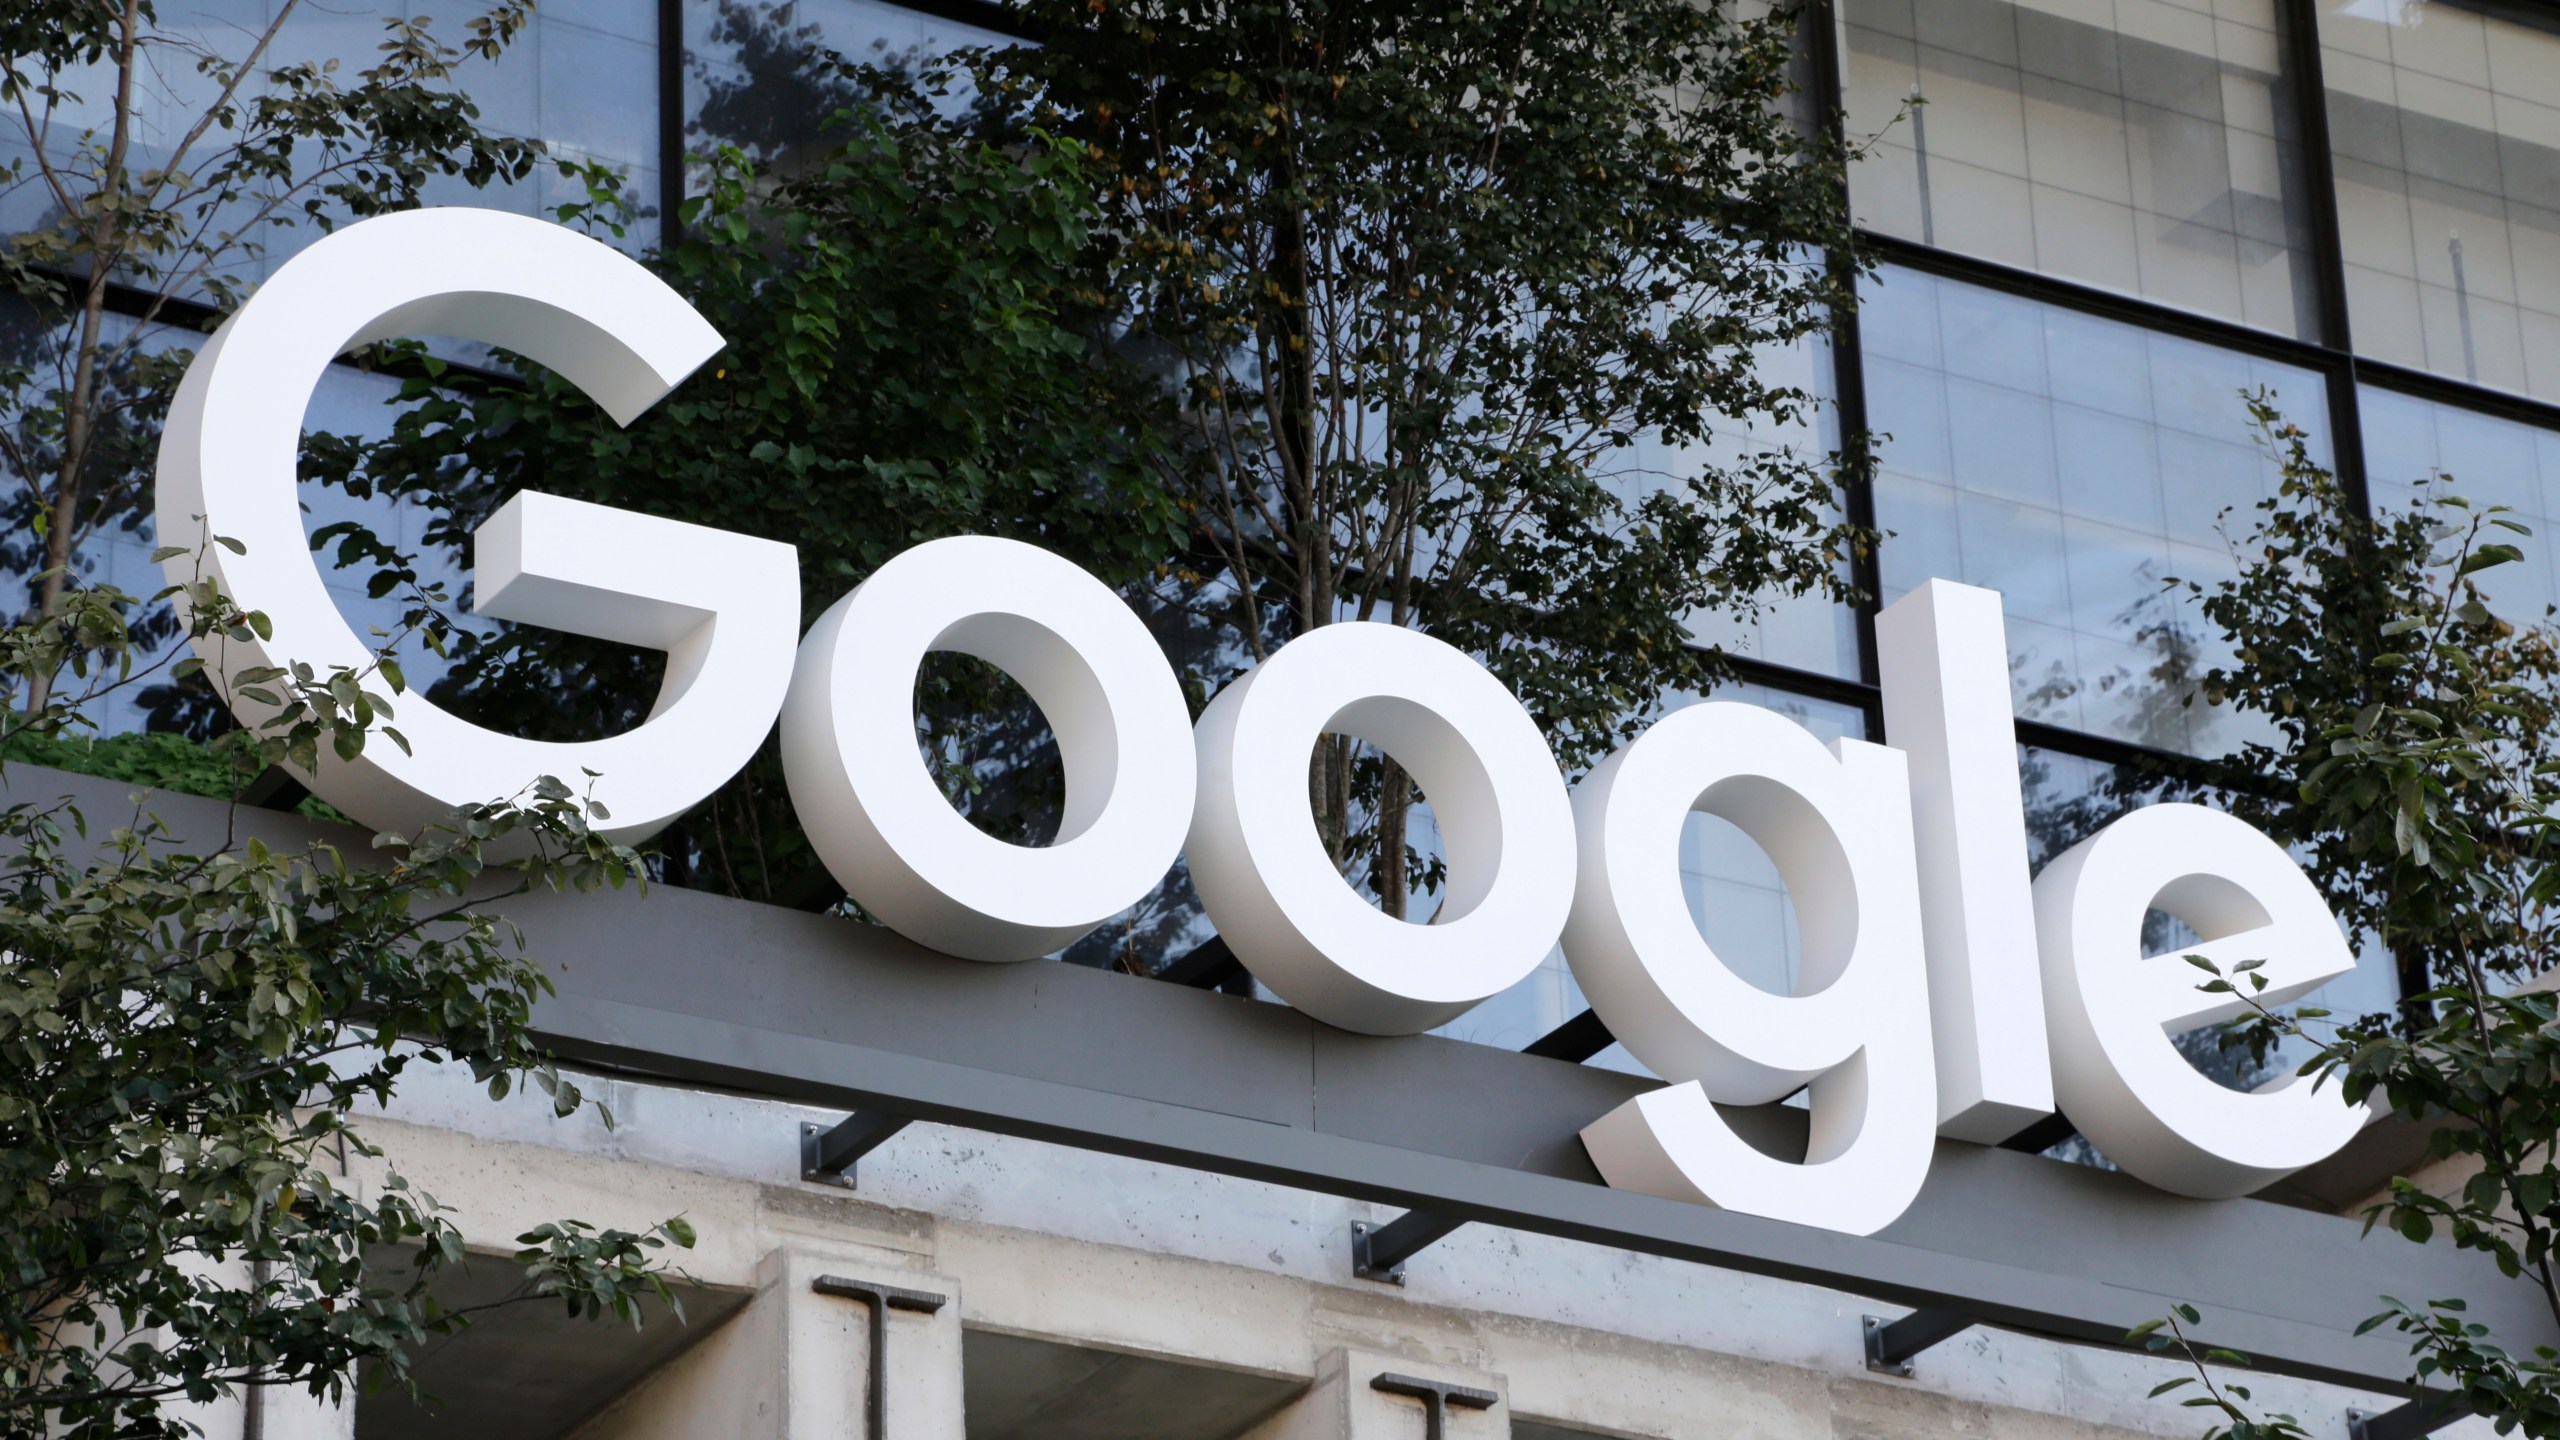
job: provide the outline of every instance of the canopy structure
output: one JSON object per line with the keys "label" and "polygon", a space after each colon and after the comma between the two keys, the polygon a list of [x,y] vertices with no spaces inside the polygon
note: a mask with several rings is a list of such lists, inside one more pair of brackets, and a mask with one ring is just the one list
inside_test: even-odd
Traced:
{"label": "canopy structure", "polygon": [[[944,957],[866,923],[661,886],[642,893],[524,896],[500,905],[559,987],[535,1012],[540,1037],[564,1062],[664,1081],[1028,1137],[1792,1280],[2061,1340],[2107,1345],[2181,1301],[2203,1309],[2202,1340],[2248,1353],[2262,1370],[2372,1390],[2406,1390],[2407,1344],[2387,1330],[2352,1334],[2382,1295],[2466,1297],[2474,1315],[2513,1348],[2560,1342],[2538,1295],[2449,1244],[2418,1245],[2344,1217],[2262,1199],[2202,1201],[2172,1196],[2125,1175],[1971,1143],[1941,1140],[1926,1189],[1909,1212],[1877,1236],[1862,1238],[1607,1188],[1581,1149],[1580,1128],[1656,1082],[1634,1075],[1437,1037],[1376,1038],[1336,1030],[1286,1007],[1151,979],[1053,963],[988,964]],[[257,833],[272,844],[334,829],[293,817],[156,792],[145,800],[182,841]],[[11,802],[74,798],[95,822],[131,808],[131,786],[20,766],[7,772]],[[1802,1144],[1802,1112],[1778,1105],[1732,1114],[1775,1154]]]}

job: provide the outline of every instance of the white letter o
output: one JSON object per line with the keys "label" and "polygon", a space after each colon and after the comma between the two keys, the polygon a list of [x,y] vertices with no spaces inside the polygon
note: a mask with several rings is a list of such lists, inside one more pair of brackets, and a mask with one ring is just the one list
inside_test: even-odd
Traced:
{"label": "white letter o", "polygon": [[[989,962],[1031,959],[1068,944],[1143,897],[1173,863],[1191,815],[1195,785],[1186,706],[1170,666],[1140,619],[1103,583],[1059,556],[1020,542],[971,535],[928,542],[896,556],[828,611],[807,634],[780,723],[786,779],[800,821],[830,872],[856,901],[902,935],[950,954]],[[1055,844],[1016,846],[979,831],[949,803],[919,751],[913,698],[916,675],[928,652],[965,653],[999,667],[1031,695],[1057,739],[1066,780],[1064,814]]]}
{"label": "white letter o", "polygon": [[[1554,946],[1572,897],[1571,805],[1551,753],[1530,717],[1490,671],[1445,643],[1397,626],[1342,622],[1298,638],[1220,692],[1196,726],[1201,795],[1187,847],[1192,876],[1211,921],[1242,963],[1286,1002],[1336,1027],[1373,1034],[1413,1034],[1448,1021],[1528,975]],[[1439,823],[1449,865],[1446,892],[1432,923],[1416,926],[1386,915],[1354,891],[1335,868],[1314,822],[1307,774],[1314,746],[1325,732],[1348,734],[1381,747],[1419,782]]]}

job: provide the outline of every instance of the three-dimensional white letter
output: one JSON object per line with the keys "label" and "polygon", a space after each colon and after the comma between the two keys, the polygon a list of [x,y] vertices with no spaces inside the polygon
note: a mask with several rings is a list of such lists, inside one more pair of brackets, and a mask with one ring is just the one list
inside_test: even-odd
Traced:
{"label": "three-dimensional white letter", "polygon": [[[2354,956],[2320,893],[2281,846],[2239,818],[2191,804],[2162,804],[2134,811],[2053,861],[2034,881],[2056,1089],[2063,1110],[2101,1151],[2132,1174],[2166,1190],[2210,1199],[2242,1196],[2333,1153],[2356,1134],[2368,1112],[2343,1100],[2337,1085],[2290,1077],[2253,1094],[2229,1089],[2197,1070],[2172,1042],[2173,1035],[2237,1016],[2242,1000],[2199,992],[2210,977],[2183,958],[2202,954],[2229,976],[2238,963],[2260,959],[2269,987],[2257,997],[2270,1006],[2290,1000],[2354,968]],[[2190,926],[2203,942],[2145,956],[2145,920],[2155,908]]]}
{"label": "three-dimensional white letter", "polygon": [[1993,1144],[2051,1113],[2055,1105],[2048,1058],[2005,635],[1999,592],[1933,579],[1879,613],[1875,621],[1886,737],[1908,760],[1938,1083],[1940,1134]]}
{"label": "three-dimensional white letter", "polygon": [[[270,617],[273,638],[237,640],[215,633],[194,646],[228,705],[252,726],[274,711],[236,690],[242,670],[307,663],[319,678],[371,668],[373,648],[340,617],[308,548],[295,479],[304,411],[328,364],[342,351],[378,340],[431,333],[485,341],[524,354],[575,382],[619,423],[628,424],[721,348],[721,337],[671,289],[627,257],[559,225],[501,212],[448,207],[384,215],[338,230],[285,263],[203,347],[174,396],[161,443],[156,524],[160,544],[185,549],[164,566],[173,584],[194,581],[200,563],[234,604]],[[579,785],[586,770],[611,819],[598,828],[627,843],[655,833],[721,785],[750,758],[777,714],[790,679],[800,602],[793,546],[528,492],[511,499],[480,531],[479,612],[667,650],[667,672],[651,719],[620,735],[584,742],[537,742],[478,727],[413,694],[397,701],[395,722],[411,749],[377,739],[350,761],[322,746],[313,791],[373,827],[414,831],[465,804],[511,797],[545,774]],[[239,541],[236,554],[209,536]]]}
{"label": "three-dimensional white letter", "polygon": [[[825,614],[809,632],[781,721],[786,778],[799,819],[829,870],[856,900],[902,934],[950,954],[986,961],[1029,960],[1071,942],[1143,897],[1171,866],[1191,818],[1195,782],[1186,705],[1170,666],[1144,624],[1111,589],[1066,559],[1021,542],[973,535],[928,542],[894,557]],[[1011,845],[976,828],[946,798],[919,751],[914,699],[917,670],[933,650],[966,653],[1000,668],[1030,694],[1057,740],[1067,788],[1059,834],[1048,846]]]}
{"label": "three-dimensional white letter", "polygon": [[[1574,791],[1581,861],[1565,952],[1596,1012],[1634,1056],[1672,1083],[1627,1102],[1583,1131],[1587,1151],[1612,1186],[1857,1234],[1874,1233],[1901,1214],[1924,1182],[1934,1149],[1937,1103],[1907,777],[1898,751],[1850,739],[1828,748],[1792,720],[1753,706],[1711,701],[1675,711],[1593,770]],[[1692,808],[1720,816],[1745,831],[1774,861],[1796,904],[1803,956],[1795,995],[1773,995],[1750,985],[1715,956],[1690,913],[1677,864],[1681,831]],[[1715,1106],[1769,1104],[1810,1083],[1810,1140],[1803,1164],[1765,1156],[1730,1127]]]}
{"label": "three-dimensional white letter", "polygon": [[[1331,1025],[1372,1034],[1411,1034],[1445,1022],[1525,977],[1549,953],[1564,922],[1573,884],[1571,811],[1561,776],[1537,726],[1505,687],[1478,662],[1437,639],[1383,624],[1344,622],[1302,636],[1223,689],[1195,728],[1202,793],[1187,847],[1193,880],[1219,933],[1255,975],[1290,1004]],[[1346,884],[1327,851],[1311,812],[1308,776],[1314,745],[1327,732],[1351,735],[1384,749],[1416,779],[1438,819],[1449,865],[1443,902],[1428,925],[1411,925],[1380,912]]]}

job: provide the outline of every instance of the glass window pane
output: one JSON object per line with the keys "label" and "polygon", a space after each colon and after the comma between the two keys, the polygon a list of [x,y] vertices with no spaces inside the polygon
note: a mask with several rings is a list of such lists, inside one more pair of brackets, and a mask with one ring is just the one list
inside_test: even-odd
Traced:
{"label": "glass window pane", "polygon": [[2382,0],[2321,0],[2320,28],[2355,347],[2373,357],[2512,391],[2560,399],[2560,33],[2437,3]]}
{"label": "glass window pane", "polygon": [[2505,506],[2534,533],[2528,536],[2494,531],[2487,537],[2522,548],[2526,561],[2481,571],[2472,576],[2489,605],[2504,618],[2525,623],[2541,620],[2560,599],[2560,553],[2555,553],[2554,516],[2560,516],[2560,433],[2367,386],[2360,393],[2370,497],[2377,510],[2408,510],[2418,499],[2419,483],[2443,475],[2445,482],[2428,486],[2431,493],[2459,495],[2476,507]]}
{"label": "glass window pane", "polygon": [[[1702,444],[1682,450],[1665,446],[1655,433],[1642,433],[1612,461],[1612,479],[1633,499],[1651,488],[1678,483],[1709,465],[1740,469],[1757,456],[1779,452],[1816,464],[1839,448],[1832,356],[1828,344],[1812,340],[1761,354],[1760,372],[1763,382],[1800,389],[1822,399],[1789,424],[1761,414],[1741,422],[1719,418]],[[1747,619],[1725,612],[1692,614],[1686,627],[1697,643],[1771,663],[1842,678],[1860,678],[1854,609],[1818,591],[1795,596],[1773,593],[1759,597],[1760,611]],[[1839,519],[1836,497],[1825,520]]]}
{"label": "glass window pane", "polygon": [[1870,424],[1884,437],[1876,494],[1882,589],[1887,604],[1934,576],[2002,591],[2020,717],[2170,750],[2219,755],[2254,733],[2243,719],[2190,700],[2196,678],[2218,659],[2221,645],[2170,579],[2210,583],[2236,573],[2222,518],[2273,493],[2277,467],[2259,448],[2242,396],[2263,386],[2325,456],[2327,420],[2321,379],[2307,371],[1906,270],[1889,269],[1869,285],[1862,311]]}
{"label": "glass window pane", "polygon": [[876,0],[689,0],[684,11],[686,147],[689,154],[721,143],[734,144],[764,161],[782,158],[816,138],[828,117],[855,97],[828,67],[829,54],[855,62],[887,64],[966,46],[1006,44],[1008,37]]}
{"label": "glass window pane", "polygon": [[[603,164],[621,175],[627,197],[649,216],[625,240],[635,248],[657,239],[658,91],[655,0],[568,0],[541,6],[497,60],[459,61],[451,83],[479,108],[479,126],[495,135],[545,141],[555,159]],[[175,146],[214,98],[213,83],[195,69],[197,53],[244,59],[285,8],[286,0],[183,0],[159,7],[154,33],[163,47],[140,71],[136,108],[139,166],[166,164]],[[490,10],[489,0],[345,0],[294,6],[260,63],[262,72],[302,63],[336,63],[338,85],[354,84],[353,72],[375,63],[393,17],[420,19],[435,42],[454,47],[470,37],[469,22]],[[253,283],[323,232],[313,223],[264,228],[261,219],[297,215],[308,192],[268,211],[269,189],[260,185],[213,222],[256,237],[233,252],[220,271],[235,280]],[[583,197],[546,164],[517,184],[475,187],[458,177],[434,177],[423,187],[426,203],[503,209],[531,215]],[[112,93],[111,72],[96,69],[64,80],[89,101],[65,107],[51,117],[50,157],[80,171],[83,132],[104,134],[113,117],[102,97]],[[14,186],[0,180],[0,234],[44,224],[53,208],[43,187],[24,174]],[[0,177],[12,160],[32,160],[23,126],[0,126]],[[199,169],[231,142],[215,129],[187,157]],[[310,164],[321,151],[306,141],[295,150],[297,163]]]}
{"label": "glass window pane", "polygon": [[1843,93],[1851,138],[1881,137],[1853,172],[1853,196],[1861,223],[1883,232],[2309,339],[2315,326],[2297,143],[2280,117],[2274,0],[1842,0]]}

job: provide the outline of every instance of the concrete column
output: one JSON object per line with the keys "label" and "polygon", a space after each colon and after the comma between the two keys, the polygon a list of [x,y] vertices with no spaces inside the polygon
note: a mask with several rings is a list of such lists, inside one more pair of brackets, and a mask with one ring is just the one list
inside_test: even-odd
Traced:
{"label": "concrete column", "polygon": [[1319,1360],[1314,1385],[1290,1406],[1254,1428],[1238,1440],[1424,1440],[1427,1422],[1425,1402],[1379,1391],[1372,1382],[1382,1374],[1453,1384],[1496,1394],[1502,1398],[1488,1410],[1448,1406],[1445,1433],[1447,1440],[1510,1440],[1508,1391],[1502,1377],[1370,1351],[1335,1347]]}
{"label": "concrete column", "polygon": [[[575,1440],[695,1440],[714,1435],[748,1440],[928,1440],[963,1440],[959,1290],[952,1278],[783,1249],[768,1255],[760,1267],[758,1295],[739,1314],[636,1386],[576,1433]],[[931,1314],[893,1308],[887,1312],[886,1427],[874,1431],[868,1409],[871,1308],[859,1300],[818,1293],[814,1285],[825,1277],[943,1296],[944,1304]]]}
{"label": "concrete column", "polygon": [[352,1440],[356,1431],[353,1380],[345,1401],[336,1401],[314,1396],[306,1390],[270,1387],[261,1398],[260,1433],[249,1440]]}
{"label": "concrete column", "polygon": [[[306,1387],[274,1385],[238,1388],[228,1397],[202,1403],[174,1400],[164,1406],[166,1414],[193,1426],[209,1440],[351,1440],[354,1429],[354,1392],[358,1381],[350,1375],[344,1400],[336,1401],[312,1395]],[[182,1269],[246,1292],[258,1282],[250,1262],[235,1258],[211,1263],[195,1255],[181,1260]],[[166,1331],[156,1337],[163,1346],[171,1342]]]}
{"label": "concrete column", "polygon": [[229,1398],[199,1404],[181,1401],[168,1404],[165,1413],[194,1426],[209,1440],[352,1440],[355,1420],[351,1380],[348,1398],[342,1403],[314,1396],[304,1387],[261,1386],[253,1404],[245,1387]]}

